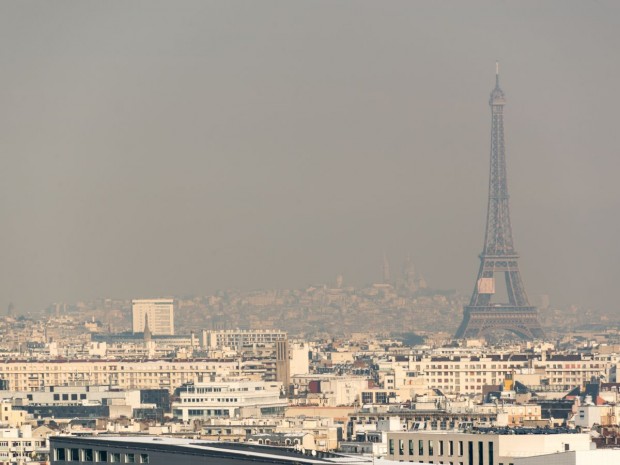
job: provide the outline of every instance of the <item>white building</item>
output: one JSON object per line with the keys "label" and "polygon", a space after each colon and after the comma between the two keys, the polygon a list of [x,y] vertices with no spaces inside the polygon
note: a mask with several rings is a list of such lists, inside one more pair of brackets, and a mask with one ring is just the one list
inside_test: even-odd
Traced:
{"label": "white building", "polygon": [[575,426],[583,428],[591,428],[595,425],[610,426],[617,425],[620,414],[620,406],[616,405],[599,405],[588,404],[579,406],[577,413],[574,418],[575,422]]}
{"label": "white building", "polygon": [[142,333],[145,329],[145,322],[148,316],[148,328],[153,335],[174,335],[174,299],[159,298],[161,299],[140,299],[132,300],[133,333]]}
{"label": "white building", "polygon": [[593,465],[597,464],[604,465],[620,464],[620,450],[616,449],[594,449],[596,450],[570,451],[544,455],[515,459],[514,465]]}
{"label": "white building", "polygon": [[201,344],[206,348],[211,350],[228,348],[240,352],[245,348],[249,348],[256,346],[274,345],[278,341],[282,341],[287,339],[287,333],[280,330],[243,330],[237,329],[235,330],[203,330]]}
{"label": "white building", "polygon": [[[21,464],[34,461],[47,463],[49,456],[49,444],[45,434],[38,430],[33,431],[30,425],[24,425],[19,428],[12,428],[0,429],[0,463],[5,464]],[[42,427],[42,430],[49,432],[48,428]]]}
{"label": "white building", "polygon": [[281,384],[274,382],[239,380],[241,381],[227,381],[190,384],[183,387],[179,393],[179,400],[171,405],[174,417],[180,418],[184,421],[217,417],[237,418],[254,417],[283,414],[287,404],[286,399],[280,398]]}
{"label": "white building", "polygon": [[309,355],[308,357],[309,349],[308,344],[303,342],[291,344],[289,351],[290,355],[290,376],[299,375],[304,375],[309,374]]}
{"label": "white building", "polygon": [[428,464],[435,463],[466,465],[516,465],[517,458],[551,454],[568,451],[588,451],[592,448],[589,433],[569,433],[563,432],[551,435],[549,431],[536,433],[536,430],[519,429],[499,432],[480,432],[464,433],[456,431],[430,432],[426,431],[388,432],[388,453],[386,458],[398,461],[410,461]]}

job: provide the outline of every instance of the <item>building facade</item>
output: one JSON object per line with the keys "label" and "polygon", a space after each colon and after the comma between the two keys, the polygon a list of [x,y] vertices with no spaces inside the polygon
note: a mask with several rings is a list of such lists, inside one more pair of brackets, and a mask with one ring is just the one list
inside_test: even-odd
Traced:
{"label": "building facade", "polygon": [[280,330],[238,330],[203,330],[201,338],[202,346],[207,349],[222,349],[226,348],[235,350],[241,352],[245,349],[250,349],[255,346],[273,345],[278,341],[282,341],[287,339],[287,333]]}
{"label": "building facade", "polygon": [[[414,390],[422,387],[438,389],[447,394],[481,394],[485,385],[500,385],[506,377],[513,376],[516,381],[523,377],[523,383],[535,389],[554,390],[566,390],[576,386],[581,386],[602,375],[610,380],[612,369],[617,364],[617,355],[607,355],[574,354],[568,355],[556,354],[548,356],[544,354],[487,354],[483,355],[452,355],[448,356],[408,355],[393,356],[378,362],[380,382],[385,389],[398,389],[409,387]],[[420,377],[424,382],[420,384]]]}
{"label": "building facade", "polygon": [[436,432],[411,431],[403,432],[387,432],[388,450],[386,459],[398,461],[413,461],[427,464],[438,463],[457,465],[514,465],[516,459],[520,457],[543,455],[566,451],[581,451],[590,450],[591,441],[589,435],[584,433],[570,433],[566,430],[562,432],[545,430],[505,430],[478,431],[473,433],[465,433],[456,431]]}
{"label": "building facade", "polygon": [[5,380],[7,389],[14,391],[35,391],[43,389],[47,386],[104,385],[119,389],[166,389],[171,392],[177,387],[185,383],[200,382],[219,376],[238,375],[244,368],[235,360],[217,360],[205,359],[183,360],[117,360],[81,359],[79,360],[58,360],[44,361],[10,360],[0,364],[0,379]]}
{"label": "building facade", "polygon": [[237,418],[258,417],[283,414],[287,404],[286,399],[280,397],[282,387],[280,383],[259,381],[229,381],[189,384],[178,389],[178,401],[172,403],[172,411],[174,416],[185,421],[218,417]]}
{"label": "building facade", "polygon": [[169,299],[162,298],[158,299],[138,299],[132,300],[132,311],[133,333],[141,333],[145,332],[145,323],[148,323],[148,330],[154,335],[174,335],[174,299]]}

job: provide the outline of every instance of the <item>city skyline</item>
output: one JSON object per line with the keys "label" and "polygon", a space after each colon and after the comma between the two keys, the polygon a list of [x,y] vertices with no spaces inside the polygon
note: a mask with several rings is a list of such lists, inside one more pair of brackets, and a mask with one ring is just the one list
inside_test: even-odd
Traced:
{"label": "city skyline", "polygon": [[620,173],[617,78],[620,73],[620,3],[616,0],[428,1],[139,0],[130,2],[33,1],[0,3],[0,422],[0,463],[15,465],[137,464],[242,465],[247,463],[389,465],[401,462],[457,465],[620,464],[620,310],[616,290],[620,257]]}
{"label": "city skyline", "polygon": [[526,285],[531,296],[547,294],[560,306],[571,303],[616,312],[614,285],[620,253],[617,242],[620,188],[615,181],[617,136],[613,129],[618,98],[613,79],[620,67],[613,44],[617,35],[618,6],[611,2],[555,2],[518,9],[477,0],[466,6],[453,3],[438,16],[434,7],[396,2],[386,5],[361,2],[358,7],[319,2],[315,5],[249,5],[242,12],[233,5],[189,3],[184,10],[162,3],[148,12],[134,5],[88,6],[62,2],[38,5],[45,22],[24,5],[3,5],[0,19],[4,36],[0,57],[6,65],[0,94],[3,110],[0,138],[4,164],[0,200],[5,226],[1,233],[0,305],[15,302],[17,313],[44,308],[50,302],[69,302],[102,296],[205,295],[222,288],[299,288],[344,274],[345,282],[360,285],[378,280],[382,254],[395,258],[409,253],[432,287],[469,292],[483,230],[488,138],[487,94],[494,61],[500,58],[511,107],[508,119],[513,222]]}

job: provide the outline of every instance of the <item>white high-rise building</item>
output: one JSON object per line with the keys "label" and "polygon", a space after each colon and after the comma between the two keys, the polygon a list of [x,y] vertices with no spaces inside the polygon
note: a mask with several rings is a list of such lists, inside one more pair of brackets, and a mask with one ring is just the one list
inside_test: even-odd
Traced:
{"label": "white high-rise building", "polygon": [[132,300],[133,332],[138,333],[144,332],[145,328],[145,324],[148,316],[148,327],[152,335],[174,335],[174,299],[161,298],[159,299],[140,299]]}

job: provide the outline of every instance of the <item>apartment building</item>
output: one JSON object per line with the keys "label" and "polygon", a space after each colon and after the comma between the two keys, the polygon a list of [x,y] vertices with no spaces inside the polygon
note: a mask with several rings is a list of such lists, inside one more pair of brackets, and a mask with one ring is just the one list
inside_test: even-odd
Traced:
{"label": "apartment building", "polygon": [[548,356],[544,354],[487,354],[485,355],[457,355],[443,356],[405,355],[391,356],[386,360],[378,361],[380,381],[385,389],[397,389],[406,386],[420,386],[419,377],[423,378],[427,388],[439,389],[448,394],[481,394],[484,385],[499,385],[506,377],[516,373],[516,380],[521,375],[531,375],[524,384],[538,383],[540,388],[561,390],[586,384],[594,377],[598,379],[602,375],[610,379],[612,368],[617,364],[616,355],[590,355],[572,354],[568,355],[556,354]]}
{"label": "apartment building", "polygon": [[148,321],[148,328],[152,335],[174,335],[174,299],[158,298],[160,299],[140,299],[132,300],[132,311],[133,333],[143,333],[145,330],[145,325]]}
{"label": "apartment building", "polygon": [[3,399],[0,403],[0,425],[7,427],[13,428],[22,426],[26,421],[26,412],[22,410],[15,410],[10,400]]}
{"label": "apartment building", "polygon": [[238,360],[213,360],[207,359],[185,360],[81,360],[56,360],[44,361],[10,360],[0,364],[0,380],[4,380],[7,389],[14,391],[33,391],[40,390],[47,386],[103,385],[121,389],[167,389],[172,392],[175,388],[185,383],[200,382],[219,376],[236,375],[245,370]]}
{"label": "apartment building", "polygon": [[282,341],[287,339],[287,333],[280,330],[240,330],[203,330],[201,340],[203,347],[210,350],[227,348],[240,352],[246,349],[250,350],[256,346],[266,346],[264,345],[275,346],[276,341]]}
{"label": "apartment building", "polygon": [[42,462],[47,463],[49,456],[49,443],[46,437],[52,431],[45,427],[38,428],[34,431],[30,425],[24,425],[18,428],[10,428],[0,429],[0,463],[5,464],[21,464],[29,462]]}

